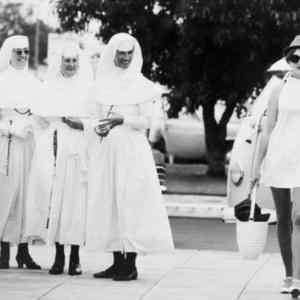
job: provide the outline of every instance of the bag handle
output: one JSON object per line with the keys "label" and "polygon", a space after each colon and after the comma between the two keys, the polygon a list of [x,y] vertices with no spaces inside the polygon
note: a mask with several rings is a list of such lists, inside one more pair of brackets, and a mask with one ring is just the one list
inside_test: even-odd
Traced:
{"label": "bag handle", "polygon": [[250,199],[251,204],[250,209],[249,220],[247,221],[254,221],[254,217],[256,200],[256,194],[258,186],[258,183],[256,178],[254,178],[254,168],[256,160],[257,153],[259,146],[258,139],[259,141],[259,135],[261,134],[262,130],[262,121],[264,117],[264,112],[259,118],[255,125],[256,132],[255,133],[256,135],[255,140],[254,149],[251,160],[251,178],[248,199]]}
{"label": "bag handle", "polygon": [[248,222],[249,221],[254,221],[255,207],[256,202],[256,198],[257,186],[258,188],[257,182],[253,181],[252,180],[252,185],[248,196],[251,202],[249,218]]}

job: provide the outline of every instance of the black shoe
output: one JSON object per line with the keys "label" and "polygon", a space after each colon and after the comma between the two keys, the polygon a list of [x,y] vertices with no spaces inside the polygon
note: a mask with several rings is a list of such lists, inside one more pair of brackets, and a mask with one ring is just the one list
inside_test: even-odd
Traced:
{"label": "black shoe", "polygon": [[65,258],[64,256],[62,257],[56,257],[55,260],[54,264],[52,266],[49,271],[49,274],[54,275],[58,275],[63,273],[64,271],[65,262]]}
{"label": "black shoe", "polygon": [[82,273],[82,271],[80,263],[75,263],[70,261],[68,272],[68,274],[72,276],[81,275]]}
{"label": "black shoe", "polygon": [[120,270],[123,263],[123,254],[119,251],[114,251],[113,254],[113,263],[110,267],[105,270],[94,274],[94,278],[102,278],[111,279],[115,276],[117,275],[117,274]]}
{"label": "black shoe", "polygon": [[135,268],[130,271],[126,272],[120,272],[120,273],[115,275],[113,278],[114,281],[126,281],[137,280],[138,276],[138,273],[136,268]]}
{"label": "black shoe", "polygon": [[110,266],[108,269],[107,269],[94,274],[93,275],[94,278],[104,278],[109,279],[114,277],[115,275],[116,277],[116,270],[117,272],[115,265]]}
{"label": "black shoe", "polygon": [[0,269],[9,269],[10,268],[9,263],[10,262],[1,260],[1,257],[0,260]]}
{"label": "black shoe", "polygon": [[18,266],[20,269],[24,267],[24,265],[27,269],[36,270],[40,270],[41,268],[42,267],[35,263],[29,253],[28,248],[28,244],[26,243],[22,243],[18,245],[18,250],[17,254],[16,259]]}
{"label": "black shoe", "polygon": [[72,276],[79,275],[83,274],[82,273],[79,256],[79,253],[80,247],[81,246],[72,244],[71,247],[69,262],[69,265],[68,274]]}
{"label": "black shoe", "polygon": [[27,269],[36,270],[41,270],[41,266],[35,263],[32,258],[28,255],[29,256],[22,256],[18,255],[17,254],[16,259],[18,266],[18,268],[21,269],[25,266]]}
{"label": "black shoe", "polygon": [[119,272],[113,277],[113,280],[118,281],[127,281],[136,280],[138,276],[138,274],[136,266],[136,261],[137,253],[133,252],[127,252],[123,255],[122,256],[122,260],[120,264]]}
{"label": "black shoe", "polygon": [[1,242],[1,246],[0,261],[0,269],[9,269],[9,265],[10,249],[10,244],[7,242]]}

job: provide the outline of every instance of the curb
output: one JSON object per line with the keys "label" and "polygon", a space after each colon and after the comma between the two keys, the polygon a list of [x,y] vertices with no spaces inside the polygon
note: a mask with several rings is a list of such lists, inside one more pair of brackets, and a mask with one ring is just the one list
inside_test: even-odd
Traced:
{"label": "curb", "polygon": [[169,194],[164,194],[164,197],[168,214],[169,216],[174,217],[181,217],[202,218],[206,218],[223,219],[224,215],[224,210],[227,208],[226,197],[218,196],[196,195]]}
{"label": "curb", "polygon": [[[203,218],[206,219],[220,219],[227,223],[235,223],[236,220],[234,216],[234,212],[233,208],[227,205],[227,200],[226,196],[219,196],[197,195],[168,194],[163,194],[168,215],[171,217]],[[271,217],[269,223],[276,223],[276,216],[274,210],[263,209],[263,212],[267,212],[271,213]]]}

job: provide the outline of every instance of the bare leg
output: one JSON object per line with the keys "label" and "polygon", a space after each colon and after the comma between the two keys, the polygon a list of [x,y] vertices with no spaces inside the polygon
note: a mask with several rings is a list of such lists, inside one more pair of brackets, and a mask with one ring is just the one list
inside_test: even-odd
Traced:
{"label": "bare leg", "polygon": [[[286,277],[291,277],[293,274],[292,249],[292,233],[293,229],[292,222],[292,205],[291,198],[290,189],[280,188],[276,188],[272,187],[271,189],[275,205],[278,223],[277,224],[277,233],[279,244],[281,254],[285,269]],[[299,237],[299,246],[300,244],[300,235]]]}
{"label": "bare leg", "polygon": [[[293,204],[293,209],[292,213],[293,221],[293,233],[292,237],[293,253],[293,260],[294,278],[300,280],[300,203],[299,199],[294,199]],[[297,190],[299,194],[300,189],[298,187]]]}

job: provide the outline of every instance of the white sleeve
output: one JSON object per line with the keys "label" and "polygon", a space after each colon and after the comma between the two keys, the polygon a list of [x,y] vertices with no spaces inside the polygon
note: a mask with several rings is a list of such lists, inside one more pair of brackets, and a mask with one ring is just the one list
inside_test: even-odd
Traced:
{"label": "white sleeve", "polygon": [[124,124],[128,125],[135,129],[139,130],[143,130],[148,129],[151,127],[152,118],[153,114],[153,101],[152,101],[150,102],[149,102],[138,104],[139,110],[139,114],[134,116],[133,115],[127,116],[124,117]]}

